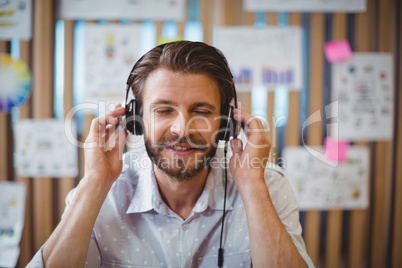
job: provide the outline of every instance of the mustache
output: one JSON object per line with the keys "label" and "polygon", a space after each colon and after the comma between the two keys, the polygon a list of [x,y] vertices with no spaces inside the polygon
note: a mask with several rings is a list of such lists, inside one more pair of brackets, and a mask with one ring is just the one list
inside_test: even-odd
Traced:
{"label": "mustache", "polygon": [[165,135],[158,141],[157,145],[164,147],[165,147],[177,144],[183,144],[188,145],[192,147],[196,147],[200,149],[207,148],[208,146],[207,142],[204,139],[195,137],[192,135],[188,135],[184,137],[180,137],[175,135]]}

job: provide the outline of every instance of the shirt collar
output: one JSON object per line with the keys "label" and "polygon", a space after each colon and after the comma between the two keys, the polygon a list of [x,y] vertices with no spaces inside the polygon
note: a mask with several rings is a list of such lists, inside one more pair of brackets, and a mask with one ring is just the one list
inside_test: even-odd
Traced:
{"label": "shirt collar", "polygon": [[[131,201],[126,212],[127,213],[139,213],[154,210],[162,214],[169,214],[167,205],[165,204],[160,195],[156,179],[153,172],[152,167],[145,169],[143,169],[139,172],[137,186],[135,190]],[[218,210],[223,210],[225,182],[224,173],[224,169],[217,165],[216,167],[212,166],[209,173],[202,193],[195,205],[193,211],[198,213],[204,211],[208,205],[211,209]],[[226,201],[226,210],[232,210],[233,208],[229,200],[230,184],[234,183],[229,174],[228,175],[228,191]],[[219,152],[215,157],[216,158],[220,156]],[[214,163],[221,163],[221,161],[217,161]]]}
{"label": "shirt collar", "polygon": [[161,198],[155,177],[151,166],[150,168],[144,169],[139,172],[138,177],[137,185],[135,188],[133,196],[131,201],[126,212],[127,213],[139,213],[149,211],[153,209],[157,210],[164,203]]}

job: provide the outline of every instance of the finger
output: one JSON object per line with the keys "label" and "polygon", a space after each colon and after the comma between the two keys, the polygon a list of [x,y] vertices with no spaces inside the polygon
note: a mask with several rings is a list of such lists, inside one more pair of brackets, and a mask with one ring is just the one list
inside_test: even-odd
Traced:
{"label": "finger", "polygon": [[[124,131],[121,131],[117,133],[114,141],[114,146],[111,151],[111,153],[118,155],[120,157],[123,153],[124,148],[125,144],[125,141],[128,134]],[[120,160],[122,159],[120,158],[119,158]]]}
{"label": "finger", "polygon": [[264,127],[260,119],[242,110],[238,109],[234,109],[233,114],[234,112],[234,119],[239,122],[243,122],[246,128],[253,129],[263,129]]}
{"label": "finger", "polygon": [[116,145],[117,145],[116,147],[121,154],[123,153],[123,148],[124,150],[125,143],[127,136],[128,135],[126,131],[120,131],[117,136],[116,139]]}
{"label": "finger", "polygon": [[111,135],[112,135],[117,131],[115,130],[119,127],[115,125],[107,125],[105,130],[103,134],[102,135],[102,139],[106,144],[109,140]]}
{"label": "finger", "polygon": [[244,131],[248,140],[248,141],[247,145],[251,145],[249,146],[256,145],[260,146],[262,145],[265,147],[269,147],[270,143],[266,136],[267,131],[264,127],[260,119],[250,114],[239,109],[234,109],[234,119],[243,122],[245,127],[244,126]]}
{"label": "finger", "polygon": [[114,111],[110,111],[99,117],[92,120],[91,129],[92,132],[97,133],[105,131],[107,125],[116,125],[118,122],[118,117],[124,114],[125,112],[125,108],[121,107],[117,107]]}
{"label": "finger", "polygon": [[234,139],[232,139],[230,143],[233,154],[233,155],[241,153],[243,150],[243,144],[241,140],[236,138]]}
{"label": "finger", "polygon": [[244,131],[248,139],[260,139],[263,138],[258,136],[265,136],[266,131],[260,119],[248,113],[238,109],[234,109],[234,119],[239,122],[242,122],[244,126]]}

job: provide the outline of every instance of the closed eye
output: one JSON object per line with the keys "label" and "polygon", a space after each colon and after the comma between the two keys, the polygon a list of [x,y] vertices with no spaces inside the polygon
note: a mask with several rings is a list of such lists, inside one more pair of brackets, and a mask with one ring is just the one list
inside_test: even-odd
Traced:
{"label": "closed eye", "polygon": [[199,109],[197,109],[192,112],[198,115],[205,116],[211,115],[212,113],[211,111],[207,110]]}
{"label": "closed eye", "polygon": [[166,115],[171,114],[174,110],[175,109],[167,108],[158,108],[160,109],[156,109],[155,112],[156,114],[161,115]]}

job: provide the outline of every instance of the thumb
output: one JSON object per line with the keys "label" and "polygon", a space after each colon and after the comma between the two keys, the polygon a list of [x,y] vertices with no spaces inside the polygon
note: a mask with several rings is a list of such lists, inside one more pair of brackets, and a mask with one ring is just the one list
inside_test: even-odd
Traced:
{"label": "thumb", "polygon": [[241,153],[243,150],[243,144],[241,140],[237,138],[233,139],[232,139],[230,143],[233,154],[233,155]]}

